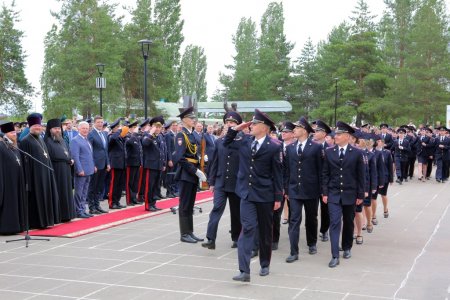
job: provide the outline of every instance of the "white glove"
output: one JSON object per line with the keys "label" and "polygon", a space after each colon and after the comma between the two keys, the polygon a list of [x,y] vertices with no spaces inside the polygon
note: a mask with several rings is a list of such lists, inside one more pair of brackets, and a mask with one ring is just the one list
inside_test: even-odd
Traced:
{"label": "white glove", "polygon": [[204,158],[204,162],[208,162],[208,157],[205,153]]}
{"label": "white glove", "polygon": [[207,179],[205,175],[201,170],[197,169],[196,174],[195,172],[196,176],[201,180],[199,181],[202,181],[206,182]]}

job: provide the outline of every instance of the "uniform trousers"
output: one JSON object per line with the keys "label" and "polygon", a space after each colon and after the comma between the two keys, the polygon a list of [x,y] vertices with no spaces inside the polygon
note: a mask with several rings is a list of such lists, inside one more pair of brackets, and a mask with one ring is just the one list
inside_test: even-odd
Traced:
{"label": "uniform trousers", "polygon": [[133,200],[136,201],[137,197],[139,178],[139,166],[128,166],[126,170],[126,197],[127,205],[130,205]]}
{"label": "uniform trousers", "polygon": [[282,202],[281,200],[281,205],[279,209],[273,212],[273,243],[279,243],[281,224],[281,218],[283,211],[285,199],[284,200],[284,196]]}
{"label": "uniform trousers", "polygon": [[125,184],[126,180],[126,170],[124,169],[120,169],[112,168],[111,171],[111,177],[109,195],[109,199],[108,199],[110,209],[115,203],[116,205],[120,204],[120,201]]}
{"label": "uniform trousers", "polygon": [[181,180],[182,181],[179,181],[180,192],[179,201],[179,216],[182,217],[189,217],[193,215],[193,211],[196,195],[196,193],[198,185],[197,183],[193,183]]}
{"label": "uniform trousers", "polygon": [[166,174],[164,182],[165,185],[164,186],[166,189],[168,194],[175,194],[176,190],[176,183],[174,179],[174,175],[176,171],[176,168],[172,167],[174,168],[167,167],[166,172]]}
{"label": "uniform trousers", "polygon": [[399,159],[397,159],[396,162],[396,169],[398,165],[399,169],[400,168],[398,172],[397,170],[397,176],[400,181],[402,181],[408,177],[408,161],[399,161]]}
{"label": "uniform trousers", "polygon": [[413,157],[409,157],[408,160],[408,164],[407,168],[408,172],[407,173],[410,178],[412,178],[414,174],[414,170],[416,158],[415,156]]}
{"label": "uniform trousers", "polygon": [[433,164],[434,159],[432,158],[427,158],[427,164],[426,177],[429,178],[431,176]]}
{"label": "uniform trousers", "polygon": [[209,240],[216,240],[219,222],[222,216],[226,206],[227,198],[229,199],[229,203],[231,223],[231,237],[232,241],[237,241],[239,237],[241,231],[240,210],[240,197],[233,192],[227,192],[220,189],[214,190],[214,205],[212,210],[209,216],[209,220],[207,230],[207,235],[206,235]]}
{"label": "uniform trousers", "polygon": [[159,182],[161,175],[161,171],[159,170],[149,169],[145,168],[144,170],[145,176],[145,190],[144,194],[145,208],[146,210],[150,209],[150,207],[155,205],[156,204],[156,200],[154,200],[154,197],[157,192],[157,187],[160,181]]}
{"label": "uniform trousers", "polygon": [[321,220],[320,231],[322,234],[326,233],[329,229],[330,224],[330,220],[328,208],[328,204],[327,204],[322,201],[322,197],[321,195],[319,199],[320,204]]}
{"label": "uniform trousers", "polygon": [[447,179],[449,178],[449,173],[450,161],[448,160],[443,160],[443,172],[442,179],[446,180]]}
{"label": "uniform trousers", "polygon": [[239,268],[241,272],[250,273],[250,267],[251,253],[253,249],[256,230],[258,227],[259,239],[259,250],[260,267],[268,267],[270,264],[272,248],[272,235],[273,213],[274,202],[252,202],[247,199],[241,199],[241,218],[242,230],[238,242],[238,254]]}
{"label": "uniform trousers", "polygon": [[334,203],[328,202],[329,213],[330,217],[330,233],[331,251],[333,258],[339,258],[339,241],[341,233],[341,223],[343,223],[342,230],[342,250],[351,250],[353,243],[354,224],[355,210],[355,204],[349,205],[344,205],[340,203]]}
{"label": "uniform trousers", "polygon": [[139,169],[139,173],[138,188],[138,192],[137,196],[138,200],[139,201],[143,202],[145,197],[145,175],[144,168],[141,166]]}
{"label": "uniform trousers", "polygon": [[104,191],[106,174],[107,174],[106,168],[102,169],[98,169],[91,177],[88,190],[87,199],[90,211],[91,210],[93,210],[99,207],[99,202],[101,197],[103,200],[103,193]]}
{"label": "uniform trousers", "polygon": [[299,246],[298,248],[300,233],[300,227],[302,220],[302,214],[303,206],[305,209],[305,216],[306,238],[308,247],[316,245],[317,241],[317,236],[318,222],[317,218],[318,214],[318,203],[319,199],[294,199],[290,198],[290,217],[288,231],[290,243],[291,255],[298,255],[299,251]]}

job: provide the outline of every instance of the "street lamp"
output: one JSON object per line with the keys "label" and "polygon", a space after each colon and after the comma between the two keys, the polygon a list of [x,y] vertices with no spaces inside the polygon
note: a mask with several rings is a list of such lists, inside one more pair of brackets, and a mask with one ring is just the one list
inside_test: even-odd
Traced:
{"label": "street lamp", "polygon": [[334,112],[334,124],[336,124],[337,120],[337,105],[338,89],[338,82],[339,78],[335,77],[337,78],[334,78],[335,82],[335,95]]}
{"label": "street lamp", "polygon": [[147,60],[149,56],[149,53],[150,47],[153,42],[150,40],[144,39],[137,42],[141,45],[141,49],[144,60],[144,108],[145,118],[146,120],[148,116],[147,111]]}
{"label": "street lamp", "polygon": [[100,76],[101,77],[96,78],[96,86],[99,90],[100,105],[99,114],[100,116],[104,115],[102,113],[102,89],[106,87],[106,80],[102,76],[104,72],[105,64],[101,63],[98,63],[96,64],[98,72]]}

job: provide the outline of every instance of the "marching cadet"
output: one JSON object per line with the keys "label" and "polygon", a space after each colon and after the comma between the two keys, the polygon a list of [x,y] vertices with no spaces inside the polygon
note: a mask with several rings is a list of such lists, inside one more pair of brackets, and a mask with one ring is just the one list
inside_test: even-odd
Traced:
{"label": "marching cadet", "polygon": [[407,139],[405,139],[406,130],[404,127],[400,127],[397,131],[398,135],[398,139],[394,141],[393,148],[395,152],[394,157],[395,157],[396,169],[397,178],[396,183],[402,184],[405,179],[407,180],[408,155],[410,151],[410,145]]}
{"label": "marching cadet", "polygon": [[288,230],[290,243],[290,254],[286,259],[287,264],[298,260],[299,250],[298,246],[300,233],[300,227],[302,220],[302,206],[305,210],[306,238],[309,249],[309,254],[317,254],[317,233],[318,223],[317,216],[318,214],[319,198],[321,194],[321,173],[323,161],[322,150],[322,145],[314,142],[309,136],[314,131],[303,116],[295,124],[294,137],[298,140],[286,148],[286,156],[284,162],[284,188],[286,192],[286,197],[290,202],[290,217]]}
{"label": "marching cadet", "polygon": [[381,124],[380,125],[381,133],[381,137],[384,141],[385,145],[385,148],[391,150],[393,146],[393,140],[392,135],[388,133],[389,124],[383,123]]}
{"label": "marching cadet", "polygon": [[[331,132],[331,128],[327,124],[321,120],[316,120],[315,123],[314,141],[320,145],[322,149],[323,154],[326,148],[333,146],[326,143],[326,138],[330,136]],[[322,201],[322,195],[320,195],[320,208],[321,216],[320,221],[321,219],[320,230],[320,236],[322,241],[325,242],[329,240],[328,233],[329,226],[330,222],[328,210],[328,205]],[[322,170],[320,170],[320,174],[322,174]]]}
{"label": "marching cadet", "polygon": [[126,199],[127,205],[133,205],[140,204],[137,200],[138,187],[139,181],[139,173],[140,167],[142,163],[142,149],[141,140],[138,133],[138,120],[129,125],[129,135],[128,135],[125,143],[126,153]]}
{"label": "marching cadet", "polygon": [[[206,237],[207,241],[202,243],[202,247],[214,250],[216,246],[215,242],[217,235],[218,225],[226,206],[227,199],[228,197],[229,203],[231,222],[231,234],[232,244],[231,248],[237,248],[237,242],[241,231],[240,210],[240,198],[236,193],[236,183],[239,166],[239,143],[233,142],[227,147],[224,146],[224,136],[216,140],[214,149],[213,159],[210,165],[208,176],[208,182],[211,190],[214,194],[214,205],[209,217]],[[229,111],[223,117],[224,123],[227,128],[236,126],[242,123],[242,118],[236,111]],[[234,140],[240,140],[244,137],[240,131]]]}
{"label": "marching cadet", "polygon": [[374,134],[370,134],[370,136],[368,136],[370,144],[369,143],[368,151],[374,153],[376,165],[377,184],[376,189],[371,196],[371,206],[370,204],[371,210],[368,212],[371,216],[371,221],[367,216],[367,211],[366,214],[367,221],[369,224],[369,220],[373,225],[378,225],[378,220],[376,216],[377,201],[376,201],[379,191],[384,188],[385,184],[389,184],[389,181],[386,183],[386,177],[385,172],[386,170],[383,153],[377,148],[377,141],[381,139],[378,135]]}
{"label": "marching cadet", "polygon": [[[138,202],[141,204],[145,202],[145,186],[146,188],[145,181],[145,174],[143,164],[143,156],[142,159],[141,165],[139,171],[138,193],[137,198]],[[140,131],[139,129],[139,137],[142,147],[142,139],[143,135],[147,133],[150,129],[149,122],[149,117],[139,124]]]}
{"label": "marching cadet", "polygon": [[447,127],[443,126],[439,128],[439,136],[436,137],[436,148],[435,153],[436,167],[436,171],[435,178],[436,176],[436,181],[442,183],[447,178],[443,176],[446,175],[446,170],[448,167],[448,160],[447,158],[450,146],[450,139],[446,136],[447,132]]}
{"label": "marching cadet", "polygon": [[405,128],[407,132],[407,134],[405,138],[409,140],[411,150],[409,153],[408,157],[407,172],[407,178],[408,176],[410,180],[412,180],[414,173],[415,163],[417,155],[417,151],[419,146],[419,139],[416,134],[415,131],[416,131],[415,127],[406,125]]}
{"label": "marching cadet", "polygon": [[206,181],[206,176],[199,168],[199,146],[196,141],[193,131],[196,117],[193,113],[194,108],[192,106],[183,110],[178,116],[182,121],[183,126],[181,132],[177,133],[175,145],[175,152],[173,156],[173,161],[177,168],[175,179],[179,181],[179,189],[180,193],[179,204],[179,212],[180,238],[181,242],[194,243],[205,240],[194,235],[193,230],[193,211],[196,195],[197,188],[199,181]]}
{"label": "marching cadet", "polygon": [[[389,184],[393,184],[393,162],[391,152],[384,147],[384,140],[378,135],[376,150],[381,153],[381,157],[383,164],[383,170],[382,172],[384,176],[379,184],[378,194],[381,195],[383,206],[383,212],[384,218],[389,218],[388,202],[387,193]],[[376,201],[372,201],[372,212],[373,218],[376,218],[376,210],[377,208]]]}
{"label": "marching cadet", "polygon": [[142,138],[143,156],[143,165],[145,176],[145,190],[144,194],[145,206],[145,210],[154,212],[160,210],[156,205],[155,195],[158,183],[160,182],[161,173],[165,170],[167,151],[163,136],[162,137],[161,131],[164,120],[162,116],[153,117],[149,122],[151,128],[149,132],[144,134]]}
{"label": "marching cadet", "polygon": [[323,201],[328,204],[330,219],[330,234],[332,258],[329,264],[330,269],[336,267],[339,263],[339,239],[341,231],[341,219],[343,220],[342,237],[342,247],[344,251],[343,257],[347,259],[351,257],[351,251],[353,240],[355,206],[361,204],[364,198],[364,180],[365,176],[363,156],[362,151],[350,145],[349,146],[350,135],[355,132],[353,128],[344,122],[339,121],[336,123],[335,138],[335,146],[325,150],[325,158],[323,168]]}
{"label": "marching cadet", "polygon": [[[264,113],[255,108],[255,113],[252,121],[241,124],[233,128],[228,129],[224,142],[225,148],[237,143],[239,147],[239,169],[237,177],[236,192],[241,199],[241,218],[242,230],[238,242],[239,273],[233,280],[245,282],[250,281],[250,261],[256,228],[259,230],[260,269],[259,276],[268,276],[272,249],[273,211],[280,208],[282,197],[282,147],[278,140],[269,137],[270,130],[275,130],[274,122]],[[238,132],[251,126],[251,135],[244,135],[242,139],[236,140]]]}
{"label": "marching cadet", "polygon": [[172,198],[176,197],[175,192],[176,194],[176,183],[174,180],[174,174],[173,174],[176,170],[173,161],[172,157],[175,149],[175,140],[176,130],[178,125],[176,121],[168,122],[166,132],[164,136],[167,149],[167,159],[166,176],[164,181],[166,190],[166,198]]}
{"label": "marching cadet", "polygon": [[109,209],[119,209],[127,207],[119,203],[124,189],[126,180],[125,147],[125,137],[128,132],[128,126],[120,126],[120,119],[118,119],[110,125],[111,131],[109,138],[108,147],[109,159],[111,167],[111,176],[109,196]]}
{"label": "marching cadet", "polygon": [[429,137],[429,144],[425,146],[425,147],[427,151],[427,159],[426,174],[425,176],[426,180],[430,180],[434,162],[434,158],[436,145],[436,141],[435,136],[433,132],[433,129],[427,126],[426,131],[426,136]]}

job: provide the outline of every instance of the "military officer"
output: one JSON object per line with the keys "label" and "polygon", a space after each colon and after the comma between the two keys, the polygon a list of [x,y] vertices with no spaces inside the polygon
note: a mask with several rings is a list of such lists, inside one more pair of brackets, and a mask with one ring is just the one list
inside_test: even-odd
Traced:
{"label": "military officer", "polygon": [[[239,167],[239,142],[233,142],[227,147],[223,146],[224,140],[224,136],[216,140],[214,149],[213,159],[210,164],[208,179],[210,190],[214,192],[214,206],[210,214],[209,219],[207,233],[207,241],[201,244],[204,248],[215,249],[215,242],[217,235],[218,225],[226,206],[227,197],[229,201],[231,224],[231,230],[232,248],[237,248],[237,242],[241,231],[240,212],[240,198],[235,192],[237,175]],[[236,111],[229,111],[223,117],[224,123],[227,128],[236,126],[242,123],[242,118]],[[240,131],[235,139],[240,140],[244,137]]]}
{"label": "military officer", "polygon": [[138,120],[129,125],[129,135],[128,135],[125,143],[126,153],[126,194],[126,199],[127,205],[131,205],[140,204],[137,200],[138,187],[139,179],[139,170],[142,163],[142,148],[141,141],[140,137],[138,133]]}
{"label": "military officer", "polygon": [[294,125],[296,126],[294,130],[294,137],[298,140],[286,148],[286,157],[284,161],[284,188],[286,192],[286,197],[290,202],[290,217],[288,230],[290,243],[290,255],[286,258],[286,262],[291,263],[298,260],[299,250],[298,246],[300,233],[300,227],[302,219],[302,206],[305,210],[306,238],[309,249],[309,254],[317,254],[317,234],[318,222],[317,218],[318,212],[319,198],[321,194],[321,173],[323,160],[322,151],[322,145],[314,142],[309,136],[314,130],[303,116]]}
{"label": "military officer", "polygon": [[328,204],[330,219],[330,234],[332,259],[329,263],[330,268],[336,267],[339,263],[339,239],[341,231],[341,218],[343,222],[342,235],[342,247],[344,251],[343,257],[347,259],[351,257],[351,251],[353,240],[355,206],[362,203],[364,196],[365,183],[364,181],[365,171],[362,151],[354,147],[349,144],[350,135],[355,132],[353,128],[344,122],[339,121],[336,123],[335,138],[335,146],[325,150],[325,158],[323,168],[323,201]]}
{"label": "military officer", "polygon": [[385,144],[385,148],[391,150],[391,149],[393,145],[393,140],[392,135],[388,133],[389,124],[383,123],[381,125],[380,123],[381,134],[381,138],[384,140]]}
{"label": "military officer", "polygon": [[[142,150],[141,165],[139,169],[139,174],[137,201],[141,204],[145,202],[144,197],[145,199],[145,174],[143,166],[143,148]],[[149,123],[150,118],[148,118],[144,120],[139,124],[139,131],[138,136],[142,147],[142,138],[144,134],[149,132],[150,128]]]}
{"label": "military officer", "polygon": [[[238,241],[239,273],[233,280],[246,282],[250,281],[250,261],[256,228],[258,228],[259,234],[260,269],[259,276],[268,276],[272,249],[273,211],[280,208],[283,194],[282,187],[282,150],[281,143],[277,140],[270,138],[269,134],[271,130],[275,130],[274,122],[264,113],[255,108],[254,117],[252,121],[241,124],[233,128],[228,129],[224,142],[225,147],[239,143],[239,169],[237,177],[236,193],[241,199],[241,218],[242,230]],[[238,132],[251,126],[250,135],[245,135],[242,139],[236,140]]]}
{"label": "military officer", "polygon": [[160,210],[156,205],[155,194],[157,186],[160,181],[161,173],[165,170],[166,164],[167,151],[164,139],[161,133],[161,130],[164,120],[162,116],[153,117],[149,122],[151,128],[149,132],[144,134],[142,138],[143,156],[143,164],[145,177],[145,190],[144,194],[145,206],[145,210],[154,212]]}
{"label": "military officer", "polygon": [[176,170],[173,161],[172,156],[174,152],[175,148],[175,135],[178,124],[175,120],[167,123],[166,131],[164,136],[167,149],[167,159],[166,176],[164,181],[166,190],[166,198],[172,198],[176,197],[175,192],[176,194],[176,184],[174,180],[174,174],[173,174]]}
{"label": "military officer", "polygon": [[436,173],[435,177],[437,182],[444,182],[444,179],[446,179],[446,170],[448,167],[448,160],[447,158],[450,147],[450,140],[447,136],[447,127],[443,126],[439,128],[439,134],[436,138],[436,148],[435,152],[436,168]]}
{"label": "military officer", "polygon": [[199,168],[199,148],[193,132],[196,117],[193,112],[194,108],[192,106],[183,110],[178,116],[182,121],[183,126],[181,132],[176,134],[175,151],[173,157],[173,161],[177,168],[175,179],[179,181],[180,198],[179,201],[179,212],[180,238],[181,242],[194,243],[204,240],[194,235],[193,230],[193,210],[197,188],[199,181],[206,181],[206,176]]}
{"label": "military officer", "polygon": [[396,168],[397,178],[396,182],[400,184],[407,178],[408,157],[410,150],[410,146],[409,141],[405,138],[406,130],[404,127],[400,127],[397,131],[398,135],[398,139],[395,140],[393,145]]}
{"label": "military officer", "polygon": [[128,126],[120,126],[120,119],[118,119],[110,125],[111,133],[109,137],[108,148],[109,159],[111,166],[111,176],[109,196],[109,209],[119,209],[127,207],[119,203],[125,186],[126,181],[125,144],[125,137],[128,132]]}

